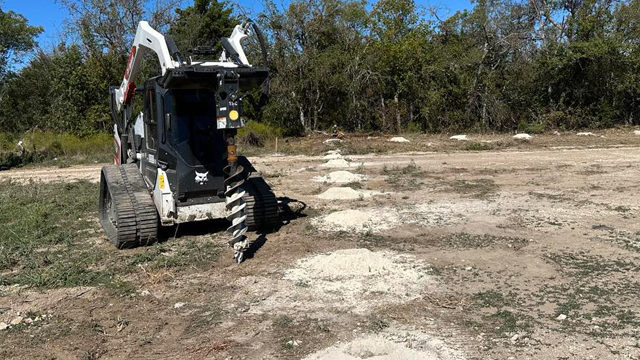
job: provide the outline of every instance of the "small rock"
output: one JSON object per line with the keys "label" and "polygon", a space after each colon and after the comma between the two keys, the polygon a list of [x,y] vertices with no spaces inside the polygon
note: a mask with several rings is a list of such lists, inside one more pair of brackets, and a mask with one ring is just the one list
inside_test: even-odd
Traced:
{"label": "small rock", "polygon": [[9,325],[4,322],[0,322],[0,331],[9,328]]}
{"label": "small rock", "polygon": [[328,139],[323,142],[325,144],[342,143],[343,141],[342,139],[332,138],[333,139]]}
{"label": "small rock", "polygon": [[567,315],[563,314],[561,314],[557,316],[556,320],[561,321],[565,320],[567,317]]}
{"label": "small rock", "polygon": [[179,302],[174,304],[174,309],[178,309],[184,307],[186,304],[182,302]]}
{"label": "small rock", "polygon": [[403,143],[407,143],[410,142],[409,140],[403,137],[394,137],[390,139],[389,142]]}
{"label": "small rock", "polygon": [[466,272],[467,271],[471,271],[473,268],[470,266],[466,266],[468,267],[465,267]]}
{"label": "small rock", "polygon": [[640,130],[635,130],[634,133],[636,136],[640,136]]}
{"label": "small rock", "polygon": [[450,137],[451,140],[465,141],[469,141],[469,137],[468,139],[467,135],[455,135]]}
{"label": "small rock", "polygon": [[590,132],[580,132],[575,135],[579,136],[597,136],[594,133]]}
{"label": "small rock", "polygon": [[559,136],[561,135],[559,131],[557,131],[557,130],[553,132],[554,135]]}
{"label": "small rock", "polygon": [[518,341],[519,337],[519,336],[520,335],[517,334],[513,335],[510,339],[510,340],[512,343],[516,343]]}
{"label": "small rock", "polygon": [[35,321],[34,320],[30,318],[26,318],[22,321],[26,324],[31,324]]}
{"label": "small rock", "polygon": [[140,295],[143,296],[149,296],[151,294],[150,291],[146,290],[144,290],[140,292]]}
{"label": "small rock", "polygon": [[11,320],[10,325],[17,325],[21,323],[23,319],[23,317],[19,316]]}
{"label": "small rock", "polygon": [[287,346],[288,345],[292,347],[296,347],[299,346],[299,342],[296,340],[290,340],[287,342]]}
{"label": "small rock", "polygon": [[528,141],[532,139],[532,136],[528,134],[524,133],[520,133],[513,136],[514,139],[519,140]]}

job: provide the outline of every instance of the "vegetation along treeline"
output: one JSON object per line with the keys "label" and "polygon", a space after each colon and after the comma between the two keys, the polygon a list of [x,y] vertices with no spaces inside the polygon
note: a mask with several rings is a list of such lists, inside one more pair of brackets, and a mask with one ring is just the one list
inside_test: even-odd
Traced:
{"label": "vegetation along treeline", "polygon": [[[267,0],[258,14],[251,14],[267,35],[272,73],[269,102],[251,117],[293,135],[316,129],[326,129],[335,125],[348,131],[511,131],[516,129],[534,132],[555,128],[605,127],[640,123],[640,1],[590,0],[477,0],[472,9],[445,16],[445,9],[419,7],[411,0],[380,0],[373,2],[350,0],[291,0],[284,5]],[[43,51],[34,40],[43,29],[29,24],[23,16],[9,11],[0,11],[0,131],[17,132],[39,129],[86,135],[109,131],[112,127],[108,109],[108,86],[119,84],[138,20],[147,19],[159,31],[170,34],[184,53],[199,45],[217,46],[219,36],[227,36],[235,24],[245,16],[242,6],[211,0],[198,0],[182,9],[176,0],[61,0],[68,11],[68,36],[52,51]],[[30,52],[30,62],[20,67],[10,66]],[[157,65],[150,61],[146,74],[157,72]]]}

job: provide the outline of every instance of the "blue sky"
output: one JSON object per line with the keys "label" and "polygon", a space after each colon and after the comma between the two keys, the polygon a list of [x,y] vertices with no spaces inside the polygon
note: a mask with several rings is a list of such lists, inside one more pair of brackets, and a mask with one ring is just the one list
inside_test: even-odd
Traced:
{"label": "blue sky", "polygon": [[[11,10],[20,13],[26,17],[31,25],[43,26],[45,31],[39,36],[38,41],[40,45],[43,49],[50,49],[60,41],[64,32],[64,20],[68,15],[62,5],[58,2],[54,0],[4,0],[0,2],[3,11]],[[417,4],[424,6],[434,6],[452,14],[458,10],[472,7],[470,0],[415,0]],[[240,5],[253,9],[259,9],[261,0],[236,0]],[[193,1],[185,1],[188,4]]]}

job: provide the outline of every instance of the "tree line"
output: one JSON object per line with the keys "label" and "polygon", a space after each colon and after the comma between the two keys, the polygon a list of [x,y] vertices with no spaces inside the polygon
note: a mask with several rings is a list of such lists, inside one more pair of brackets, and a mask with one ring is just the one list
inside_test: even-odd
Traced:
{"label": "tree line", "polygon": [[[494,131],[566,129],[639,124],[640,89],[640,0],[475,0],[472,10],[463,10],[446,17],[443,9],[418,7],[413,0],[292,0],[285,6],[266,0],[260,13],[251,16],[263,29],[269,49],[268,65],[272,71],[268,104],[252,114],[253,119],[276,126],[289,135],[336,126],[346,131]],[[112,127],[108,107],[108,87],[120,83],[138,20],[147,20],[157,29],[172,36],[184,54],[197,46],[217,46],[220,37],[229,35],[234,25],[245,17],[241,7],[214,0],[198,0],[182,9],[178,0],[63,0],[69,14],[69,36],[51,52],[38,49],[34,39],[43,29],[29,25],[22,15],[0,10],[0,131],[24,131],[35,128],[85,134],[107,131]],[[36,53],[19,71],[8,65],[30,50]],[[152,60],[144,71],[148,77],[158,70]],[[260,56],[254,56],[254,62],[260,64]]]}

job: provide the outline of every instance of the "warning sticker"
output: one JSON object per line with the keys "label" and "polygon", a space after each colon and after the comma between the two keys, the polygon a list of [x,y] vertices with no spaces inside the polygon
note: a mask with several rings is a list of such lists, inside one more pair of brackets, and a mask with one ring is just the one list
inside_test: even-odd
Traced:
{"label": "warning sticker", "polygon": [[227,128],[227,121],[226,117],[218,117],[217,120],[217,129],[223,129]]}

